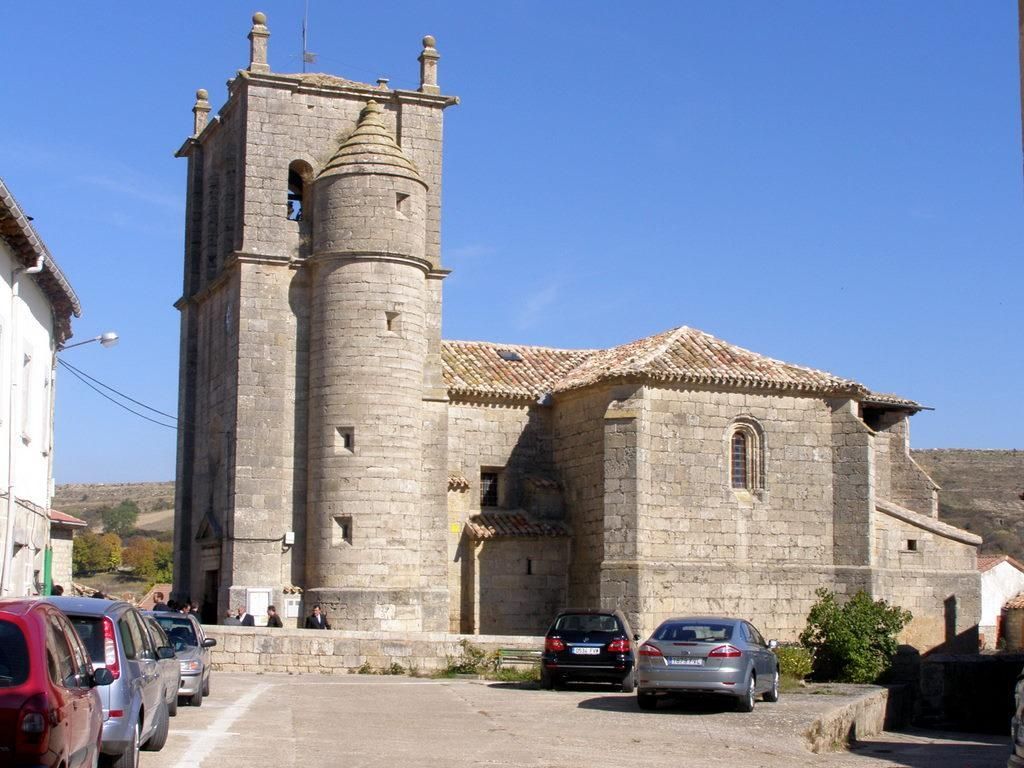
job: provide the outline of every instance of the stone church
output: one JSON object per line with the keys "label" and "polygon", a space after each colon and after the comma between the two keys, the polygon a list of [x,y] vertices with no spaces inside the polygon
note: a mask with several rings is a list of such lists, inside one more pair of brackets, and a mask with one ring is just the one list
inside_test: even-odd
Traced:
{"label": "stone church", "polygon": [[404,90],[321,74],[280,74],[269,70],[267,18],[257,12],[250,33],[250,64],[229,82],[227,101],[211,120],[207,91],[197,91],[193,132],[177,153],[188,161],[184,283],[181,301],[180,395],[175,536],[175,596],[200,600],[210,620],[241,604],[260,617],[271,602],[292,622],[320,603],[337,629],[537,634],[563,606],[620,606],[643,633],[668,616],[695,612],[742,615],[771,637],[794,639],[821,586],[847,594],[862,588],[915,613],[904,639],[925,649],[970,630],[979,620],[978,537],[937,519],[937,486],[910,458],[908,420],[923,406],[830,374],[764,357],[685,326],[610,349],[571,350],[443,339],[440,233],[443,112],[459,100],[440,93],[435,41],[424,37],[418,89]]}

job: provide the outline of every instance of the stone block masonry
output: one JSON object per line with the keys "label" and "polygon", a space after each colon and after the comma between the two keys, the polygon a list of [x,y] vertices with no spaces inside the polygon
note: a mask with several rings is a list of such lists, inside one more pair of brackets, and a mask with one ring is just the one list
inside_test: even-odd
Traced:
{"label": "stone block masonry", "polygon": [[215,670],[234,672],[278,672],[320,674],[348,674],[356,672],[365,665],[375,670],[387,669],[396,664],[411,672],[428,674],[444,670],[452,659],[461,659],[464,651],[461,642],[465,640],[489,654],[503,648],[522,650],[542,650],[545,638],[536,636],[468,635],[441,633],[404,633],[398,632],[246,628],[218,626],[204,626],[207,635],[218,641],[211,650]]}

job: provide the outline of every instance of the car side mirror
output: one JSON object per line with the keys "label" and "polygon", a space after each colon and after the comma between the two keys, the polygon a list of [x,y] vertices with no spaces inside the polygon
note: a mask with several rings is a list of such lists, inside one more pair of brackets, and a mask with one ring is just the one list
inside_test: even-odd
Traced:
{"label": "car side mirror", "polygon": [[175,652],[173,648],[169,646],[162,646],[157,649],[158,658],[163,660],[164,659],[171,659],[175,657]]}
{"label": "car side mirror", "polygon": [[768,648],[772,650],[775,650],[778,646],[779,645],[778,641],[773,639],[768,641]]}
{"label": "car side mirror", "polygon": [[201,642],[202,647],[207,648],[212,647],[217,645],[217,640],[213,638],[207,638]]}
{"label": "car side mirror", "polygon": [[105,667],[94,670],[92,677],[92,686],[107,686],[114,682],[114,677],[112,672]]}

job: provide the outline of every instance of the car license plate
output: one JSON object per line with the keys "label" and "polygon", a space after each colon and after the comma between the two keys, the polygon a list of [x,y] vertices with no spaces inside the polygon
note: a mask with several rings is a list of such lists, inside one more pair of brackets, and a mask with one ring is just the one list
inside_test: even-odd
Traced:
{"label": "car license plate", "polygon": [[702,666],[704,662],[704,658],[691,658],[669,657],[668,660],[669,665],[690,666]]}
{"label": "car license plate", "polygon": [[572,647],[572,653],[578,655],[598,655],[600,652],[600,648],[596,647]]}

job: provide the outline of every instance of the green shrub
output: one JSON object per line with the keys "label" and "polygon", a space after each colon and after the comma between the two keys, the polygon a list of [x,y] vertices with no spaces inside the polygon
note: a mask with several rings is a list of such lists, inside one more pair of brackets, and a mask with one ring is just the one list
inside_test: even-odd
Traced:
{"label": "green shrub", "polygon": [[488,674],[493,672],[497,665],[497,654],[488,654],[484,649],[474,645],[464,638],[459,643],[461,650],[461,655],[457,657],[446,656],[446,666],[443,673],[447,675],[464,674]]}
{"label": "green shrub", "polygon": [[800,643],[812,652],[815,677],[820,679],[860,683],[875,682],[889,667],[898,647],[896,636],[912,618],[912,614],[883,600],[874,600],[862,590],[843,604],[837,602],[835,593],[820,588],[816,593],[818,600],[809,613],[805,630],[800,635]]}
{"label": "green shrub", "polygon": [[780,674],[784,677],[792,678],[799,681],[808,677],[813,672],[813,661],[811,653],[808,649],[799,645],[791,644],[789,645],[780,645],[775,649],[775,653],[779,660]]}

